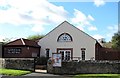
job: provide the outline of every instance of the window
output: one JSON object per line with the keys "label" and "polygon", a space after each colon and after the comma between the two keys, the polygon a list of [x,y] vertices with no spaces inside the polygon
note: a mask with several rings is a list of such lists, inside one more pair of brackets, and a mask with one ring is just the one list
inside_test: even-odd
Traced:
{"label": "window", "polygon": [[60,52],[62,55],[62,60],[64,60],[64,51],[60,51]]}
{"label": "window", "polygon": [[62,59],[63,61],[67,61],[71,59],[71,50],[59,50],[58,52],[62,54]]}
{"label": "window", "polygon": [[49,58],[49,50],[51,50],[47,48],[46,51],[46,56],[48,60]]}
{"label": "window", "polygon": [[71,51],[66,51],[66,56],[65,60],[70,60],[71,55],[70,52]]}
{"label": "window", "polygon": [[32,52],[32,57],[37,57],[37,53],[36,52]]}
{"label": "window", "polygon": [[7,51],[8,53],[17,54],[21,53],[21,48],[9,48]]}
{"label": "window", "polygon": [[68,42],[72,41],[72,37],[67,33],[64,33],[60,35],[57,40],[59,42]]}
{"label": "window", "polygon": [[85,50],[82,50],[82,60],[85,60]]}

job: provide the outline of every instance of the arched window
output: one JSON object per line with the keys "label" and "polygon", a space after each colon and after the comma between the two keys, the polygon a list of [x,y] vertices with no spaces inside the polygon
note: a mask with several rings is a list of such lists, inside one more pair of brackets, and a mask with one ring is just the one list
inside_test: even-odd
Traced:
{"label": "arched window", "polygon": [[72,41],[72,37],[67,33],[63,33],[58,37],[57,41],[60,42],[68,42]]}

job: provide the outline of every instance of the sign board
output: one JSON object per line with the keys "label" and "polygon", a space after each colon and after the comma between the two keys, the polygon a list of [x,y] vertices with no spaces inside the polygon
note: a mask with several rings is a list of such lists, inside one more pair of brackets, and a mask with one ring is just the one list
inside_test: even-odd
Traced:
{"label": "sign board", "polygon": [[54,67],[61,67],[62,57],[61,53],[53,53],[52,55],[53,61],[54,59],[53,66]]}

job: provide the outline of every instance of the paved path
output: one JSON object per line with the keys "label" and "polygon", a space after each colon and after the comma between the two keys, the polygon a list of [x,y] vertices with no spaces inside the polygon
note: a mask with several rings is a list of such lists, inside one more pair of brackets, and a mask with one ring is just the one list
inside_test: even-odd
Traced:
{"label": "paved path", "polygon": [[71,75],[58,75],[50,74],[46,73],[46,70],[36,70],[35,72],[22,76],[17,77],[19,76],[12,76],[14,77],[10,76],[4,76],[1,78],[73,78],[73,76]]}
{"label": "paved path", "polygon": [[39,73],[36,72],[29,74],[23,76],[61,76],[59,75],[50,74],[44,73]]}
{"label": "paved path", "polygon": [[0,78],[2,77],[1,73],[0,75]]}
{"label": "paved path", "polygon": [[51,74],[39,73],[30,73],[32,74],[28,74],[23,76],[4,76],[1,78],[74,78],[72,76],[64,75],[55,75]]}
{"label": "paved path", "polygon": [[40,78],[73,78],[73,76],[71,75],[60,75],[48,74],[46,70],[36,70],[35,72],[30,74],[24,75],[25,77],[29,76],[30,77],[34,76],[35,78],[39,77]]}

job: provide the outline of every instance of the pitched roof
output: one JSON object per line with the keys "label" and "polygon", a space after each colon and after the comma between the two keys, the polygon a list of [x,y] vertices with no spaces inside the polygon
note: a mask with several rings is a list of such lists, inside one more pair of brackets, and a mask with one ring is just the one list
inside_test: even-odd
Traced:
{"label": "pitched roof", "polygon": [[37,43],[37,42],[30,40],[22,38],[9,42],[9,43],[5,45],[20,45],[23,46],[21,45],[25,46],[23,45],[29,46],[40,47]]}
{"label": "pitched roof", "polygon": [[[53,31],[58,28],[63,24],[66,23],[73,27],[79,31],[83,33],[92,39],[96,41],[96,43],[100,44],[100,46],[102,46],[96,39],[89,35],[85,32],[76,27],[67,21],[66,20],[61,23],[56,27],[44,36],[43,38],[49,34]],[[42,38],[41,37],[41,39],[42,39]]]}
{"label": "pitched roof", "polygon": [[[73,25],[67,21],[64,21],[56,27],[43,37],[43,38],[49,34],[53,31],[58,28],[63,24],[66,23],[73,27],[79,31],[83,33],[91,38],[97,42],[97,40],[83,31]],[[42,39],[42,38],[41,37],[41,39]]]}

